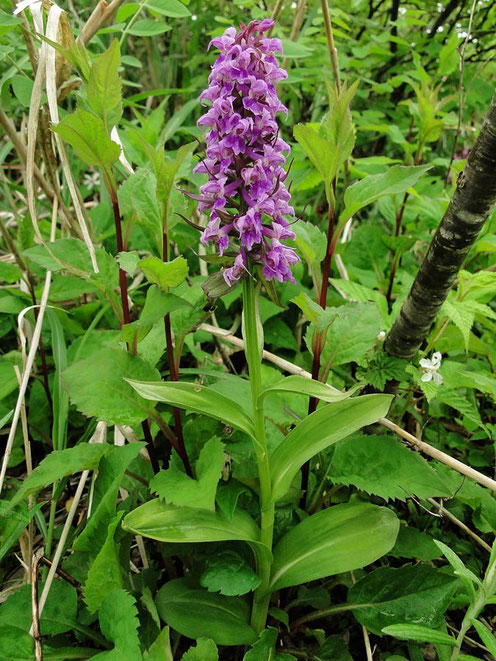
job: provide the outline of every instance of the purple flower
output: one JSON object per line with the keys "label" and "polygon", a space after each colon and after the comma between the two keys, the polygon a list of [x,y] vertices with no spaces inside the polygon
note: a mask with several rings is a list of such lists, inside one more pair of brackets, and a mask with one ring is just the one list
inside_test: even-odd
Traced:
{"label": "purple flower", "polygon": [[290,268],[299,260],[294,250],[283,243],[284,239],[295,238],[284,216],[294,216],[294,209],[289,205],[290,195],[285,185],[287,175],[284,166],[290,146],[279,137],[276,116],[280,111],[287,115],[287,110],[278,98],[275,85],[288,76],[278,65],[275,53],[282,53],[281,40],[262,36],[274,26],[270,19],[253,21],[236,32],[235,28],[228,28],[223,35],[212,40],[209,45],[221,51],[209,75],[209,86],[199,98],[210,102],[209,110],[198,120],[198,125],[209,129],[206,135],[206,157],[195,167],[195,172],[206,174],[209,180],[201,186],[199,211],[210,211],[209,223],[202,235],[201,243],[215,242],[221,256],[231,240],[239,243],[239,252],[232,267],[225,269],[223,273],[226,284],[231,285],[248,272],[248,260],[261,263],[264,276],[267,280],[294,281]]}

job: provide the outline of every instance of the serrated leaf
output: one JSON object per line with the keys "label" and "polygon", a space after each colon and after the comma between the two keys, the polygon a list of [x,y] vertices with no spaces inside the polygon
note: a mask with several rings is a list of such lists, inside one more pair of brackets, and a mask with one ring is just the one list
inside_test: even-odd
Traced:
{"label": "serrated leaf", "polygon": [[386,626],[397,624],[413,624],[436,628],[443,622],[443,616],[459,584],[456,578],[428,565],[407,565],[398,568],[382,567],[366,575],[352,586],[348,594],[348,603],[354,606],[353,612],[358,621],[379,636]]}
{"label": "serrated leaf", "polygon": [[424,174],[432,167],[428,165],[414,166],[406,166],[394,165],[382,174],[370,175],[356,182],[347,188],[344,197],[345,208],[340,215],[339,223],[344,223],[362,208],[374,202],[384,196],[402,193],[416,184],[423,174]]}
{"label": "serrated leaf", "polygon": [[162,223],[162,214],[160,205],[157,199],[157,181],[156,177],[150,170],[143,168],[139,168],[135,173],[129,176],[119,188],[118,195],[121,211],[126,218],[131,217],[137,220],[137,222],[149,229],[152,233],[156,233],[161,229]]}
{"label": "serrated leaf", "polygon": [[87,85],[87,98],[90,108],[103,120],[108,132],[116,124],[121,114],[122,86],[118,70],[120,63],[120,48],[118,39],[113,39],[110,46],[105,52],[95,59],[92,64]]}
{"label": "serrated leaf", "polygon": [[49,453],[23,482],[16,494],[9,503],[9,510],[28,495],[36,492],[62,478],[86,470],[95,470],[102,458],[112,447],[105,444],[94,444],[82,443],[74,447],[63,450],[56,450]]}
{"label": "serrated leaf", "polygon": [[195,466],[195,479],[189,477],[174,461],[167,470],[162,470],[154,476],[149,485],[151,490],[167,502],[179,506],[197,507],[201,509],[215,510],[215,499],[218,483],[222,473],[222,469],[225,461],[224,446],[218,438],[211,438],[202,448]]}
{"label": "serrated leaf", "polygon": [[389,317],[387,301],[385,296],[379,292],[354,281],[332,278],[329,280],[342,296],[343,294],[350,300],[358,302],[375,302],[384,324],[389,325]]}
{"label": "serrated leaf", "polygon": [[111,424],[136,425],[146,418],[152,405],[137,394],[125,379],[143,379],[159,381],[160,376],[157,370],[143,360],[120,349],[103,349],[86,359],[76,362],[63,372],[63,377],[68,389],[71,401],[83,413],[88,416],[94,416]]}
{"label": "serrated leaf", "polygon": [[141,661],[142,657],[140,649],[138,630],[139,623],[137,610],[134,598],[122,589],[108,593],[100,608],[99,615],[100,628],[106,639],[114,643],[114,649],[108,652],[102,652],[92,658],[97,661]]}
{"label": "serrated leaf", "polygon": [[440,314],[446,315],[460,330],[464,339],[466,352],[468,348],[470,333],[474,320],[474,311],[462,301],[451,301],[447,298],[441,309]]}
{"label": "serrated leaf", "polygon": [[481,428],[485,428],[484,424],[476,407],[464,396],[458,391],[445,388],[441,388],[436,394],[437,399],[445,404],[458,411],[469,420]]}
{"label": "serrated leaf", "polygon": [[393,438],[385,435],[358,435],[347,438],[336,445],[329,473],[330,480],[334,483],[352,485],[369,493],[377,495],[385,499],[394,498],[405,501],[414,494],[421,499],[432,497],[449,497],[451,493],[449,488],[425,459]]}
{"label": "serrated leaf", "polygon": [[71,145],[79,158],[88,165],[98,166],[107,171],[119,158],[121,151],[121,147],[110,139],[102,119],[79,107],[74,113],[66,115],[56,126],[52,126],[52,130],[59,134],[67,143]]}
{"label": "serrated leaf", "polygon": [[320,173],[326,182],[331,182],[336,173],[337,163],[337,153],[331,149],[328,141],[319,135],[318,130],[318,125],[306,124],[297,124],[293,129],[293,133],[296,140],[303,148],[307,156]]}
{"label": "serrated leaf", "polygon": [[221,594],[229,596],[239,596],[255,590],[259,585],[261,580],[253,570],[241,556],[233,551],[226,551],[216,554],[207,560],[206,567],[203,571],[200,577],[200,584],[211,592],[218,592]]}
{"label": "serrated leaf", "polygon": [[121,269],[123,269],[128,275],[132,277],[137,267],[140,260],[139,255],[135,252],[120,252],[117,256],[117,260]]}
{"label": "serrated leaf", "polygon": [[196,642],[195,646],[190,648],[181,658],[181,661],[218,661],[218,654],[217,647],[213,640],[206,638],[199,638]]}
{"label": "serrated leaf", "polygon": [[258,639],[244,656],[242,661],[270,661],[275,658],[275,649],[278,633],[277,629],[270,627],[261,632]]}
{"label": "serrated leaf", "polygon": [[19,280],[22,276],[22,272],[20,268],[15,264],[7,263],[9,262],[0,261],[0,280],[9,284],[13,283]]}
{"label": "serrated leaf", "polygon": [[118,516],[108,523],[107,534],[106,539],[101,549],[90,568],[88,574],[84,587],[84,600],[90,613],[94,613],[100,608],[108,593],[118,590],[123,587],[123,578],[120,565],[117,547],[114,538],[115,532],[120,523],[123,513],[122,511]]}
{"label": "serrated leaf", "polygon": [[164,291],[182,284],[188,275],[188,265],[186,260],[182,257],[178,257],[170,262],[164,262],[157,257],[153,256],[140,260],[139,266],[149,281],[159,286]]}

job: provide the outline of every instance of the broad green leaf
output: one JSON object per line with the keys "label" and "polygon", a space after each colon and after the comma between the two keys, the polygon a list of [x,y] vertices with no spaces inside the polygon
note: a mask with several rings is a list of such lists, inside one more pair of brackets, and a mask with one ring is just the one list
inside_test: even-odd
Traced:
{"label": "broad green leaf", "polygon": [[164,503],[157,498],[140,506],[128,514],[124,519],[122,525],[125,530],[163,542],[179,543],[188,542],[192,543],[234,540],[240,540],[250,542],[258,542],[260,533],[258,528],[248,514],[240,511],[235,512],[231,520],[226,519],[222,514],[203,509],[196,509],[188,507],[179,507]]}
{"label": "broad green leaf", "polygon": [[395,498],[404,501],[414,495],[422,499],[433,497],[450,497],[451,491],[427,461],[417,453],[406,447],[395,438],[383,435],[379,436],[357,435],[348,438],[340,442],[335,449],[329,474],[329,478],[333,483],[349,485],[351,484],[371,494],[378,495],[386,500]]}
{"label": "broad green leaf", "polygon": [[[326,312],[334,312],[336,317],[329,326],[321,359],[321,364],[335,366],[350,362],[363,362],[364,357],[377,343],[377,336],[381,328],[381,319],[375,304],[371,303],[356,303],[350,302],[338,308],[329,308]],[[306,338],[307,347],[312,348],[310,339],[312,332],[310,328]],[[319,321],[317,327],[319,331]]]}
{"label": "broad green leaf", "polygon": [[118,70],[120,63],[120,48],[118,39],[113,39],[109,48],[95,60],[92,64],[87,85],[87,99],[90,107],[103,121],[108,133],[117,122],[121,114],[122,86]]}
{"label": "broad green leaf", "polygon": [[[0,657],[2,660],[19,661],[32,661],[35,657],[33,637],[27,632],[15,626],[0,626]],[[47,644],[43,644],[43,657],[44,661],[68,661],[72,659],[85,659],[90,658],[97,659],[94,655],[94,648],[72,647],[64,647],[62,646],[54,648]],[[138,656],[133,660],[138,661]]]}
{"label": "broad green leaf", "polygon": [[3,36],[22,24],[22,20],[20,17],[12,15],[11,11],[7,12],[0,10],[0,37]]}
{"label": "broad green leaf", "polygon": [[162,15],[174,18],[184,18],[189,16],[192,14],[185,5],[178,0],[148,0],[146,6],[150,9]]}
{"label": "broad green leaf", "polygon": [[[353,661],[353,657],[349,653],[347,646],[342,636],[335,634],[328,637],[315,656],[315,661]],[[390,656],[388,661],[400,661],[399,658]],[[402,657],[401,657],[401,661],[408,661]]]}
{"label": "broad green leaf", "polygon": [[135,22],[132,27],[128,30],[128,33],[134,36],[143,37],[150,37],[162,34],[172,29],[172,27],[163,22],[151,19],[142,19]]}
{"label": "broad green leaf", "polygon": [[170,641],[170,630],[168,626],[165,626],[162,630],[158,637],[143,655],[143,661],[174,661]]}
{"label": "broad green leaf", "polygon": [[182,308],[192,308],[191,304],[183,298],[171,293],[164,293],[157,285],[152,285],[148,289],[144,306],[141,312],[139,319],[131,323],[123,326],[121,337],[122,341],[133,343],[136,337],[138,342],[142,341],[148,334],[156,322],[162,319],[168,314],[173,311]]}
{"label": "broad green leaf", "polygon": [[52,126],[52,130],[59,134],[65,141],[71,145],[79,158],[88,165],[98,166],[107,171],[119,158],[121,151],[121,147],[110,139],[102,119],[79,107],[75,112],[64,117],[56,126]]}
{"label": "broad green leaf", "polygon": [[126,219],[133,219],[148,229],[153,234],[161,233],[162,221],[162,211],[157,198],[157,180],[155,175],[149,169],[139,168],[134,174],[130,175],[118,189],[118,195],[120,207],[122,213]]}
{"label": "broad green leaf", "polygon": [[297,247],[307,262],[310,269],[318,271],[320,263],[324,259],[326,248],[326,236],[317,226],[310,222],[306,221],[300,221],[293,226],[293,230],[296,235],[295,242]]}
{"label": "broad green leaf", "polygon": [[378,291],[364,286],[354,281],[334,278],[330,278],[330,281],[340,294],[345,295],[348,300],[359,302],[367,302],[371,301],[375,303],[381,316],[382,322],[389,327],[389,315],[386,297]]}
{"label": "broad green leaf", "polygon": [[396,624],[385,627],[382,631],[382,633],[401,639],[423,642],[430,642],[435,644],[455,646],[455,639],[446,633],[420,625],[400,624]]}
{"label": "broad green leaf", "polygon": [[360,568],[373,562],[388,552],[394,545],[399,529],[399,521],[393,511],[387,508],[365,503],[336,505],[312,515],[291,529],[278,543],[274,550],[274,557],[270,587],[272,591]]}
{"label": "broad green leaf", "polygon": [[261,580],[246,561],[237,553],[233,551],[222,551],[208,558],[205,568],[200,577],[200,582],[201,586],[207,588],[209,592],[216,592],[228,596],[240,596],[256,589],[259,585]]}
{"label": "broad green leaf", "polygon": [[118,549],[114,540],[115,532],[122,518],[123,512],[120,512],[118,516],[108,523],[107,534],[106,539],[101,549],[90,568],[88,574],[84,587],[84,600],[90,613],[96,612],[102,605],[107,595],[112,592],[123,588],[123,578],[119,560]]}
{"label": "broad green leaf", "polygon": [[322,175],[324,181],[330,183],[336,174],[337,162],[337,154],[330,147],[328,141],[321,137],[318,132],[318,126],[310,124],[297,124],[293,129],[293,133],[296,140],[303,148],[306,154],[312,163]]}
{"label": "broad green leaf", "polygon": [[356,182],[347,188],[344,197],[345,208],[340,215],[339,223],[344,223],[362,208],[374,202],[384,196],[403,193],[416,184],[423,174],[429,170],[431,166],[427,165],[415,166],[406,166],[394,165],[382,174],[374,175],[370,175]]}
{"label": "broad green leaf", "polygon": [[459,584],[457,579],[430,566],[421,564],[413,565],[406,564],[396,569],[392,567],[382,567],[366,575],[351,587],[348,596],[348,603],[354,606],[353,613],[361,624],[377,635],[387,626],[394,624],[416,624],[436,628],[442,624],[444,614]]}
{"label": "broad green leaf", "polygon": [[188,274],[188,265],[186,259],[182,257],[178,257],[172,261],[168,262],[164,262],[157,257],[152,256],[141,260],[139,266],[149,281],[159,286],[162,290],[166,291],[181,284],[186,278]]}
{"label": "broad green leaf", "polygon": [[199,638],[196,642],[195,646],[190,648],[181,658],[181,661],[218,661],[218,654],[217,647],[213,640],[208,638]]}
{"label": "broad green leaf", "polygon": [[465,344],[465,350],[468,351],[470,332],[474,322],[474,311],[470,305],[462,301],[459,301],[447,299],[444,303],[440,311],[440,315],[446,315],[450,321],[454,323],[461,332],[463,336]]}
{"label": "broad green leaf", "polygon": [[203,414],[221,421],[254,437],[254,428],[251,420],[236,401],[205,386],[197,384],[178,382],[168,382],[152,383],[130,380],[129,382],[139,395],[149,400],[165,402],[177,407]]}
{"label": "broad green leaf", "polygon": [[98,661],[141,661],[142,657],[140,647],[138,632],[139,623],[137,610],[134,598],[126,590],[121,589],[108,593],[99,611],[100,628],[104,636],[115,645],[114,649],[108,652],[103,652],[92,658]]}
{"label": "broad green leaf", "polygon": [[0,281],[10,284],[15,282],[21,279],[22,275],[22,271],[16,264],[12,264],[7,262],[0,261]]}
{"label": "broad green leaf", "polygon": [[94,416],[111,424],[137,425],[148,416],[147,412],[153,405],[141,398],[131,386],[127,383],[125,379],[145,379],[158,381],[159,373],[145,361],[121,349],[103,349],[90,357],[72,364],[63,374],[64,380],[67,385],[71,402],[83,413],[88,416]]}
{"label": "broad green leaf", "polygon": [[185,636],[195,639],[206,637],[212,639],[217,645],[249,645],[256,639],[256,635],[249,623],[250,610],[248,602],[240,597],[229,597],[209,592],[196,586],[189,579],[180,578],[168,582],[160,590],[156,599],[157,607],[160,615],[169,626]]}
{"label": "broad green leaf", "polygon": [[9,504],[9,510],[28,495],[36,492],[62,478],[86,470],[93,470],[97,468],[102,456],[111,450],[111,446],[104,444],[94,444],[82,443],[72,448],[53,451],[47,455],[25,480]]}
{"label": "broad green leaf", "polygon": [[180,506],[197,507],[201,509],[214,511],[217,486],[220,479],[225,461],[224,446],[218,438],[211,438],[202,448],[194,470],[196,480],[190,477],[178,466],[178,462],[171,462],[169,468],[162,470],[154,476],[149,485],[151,490],[168,503]]}
{"label": "broad green leaf", "polygon": [[429,562],[440,557],[441,553],[430,535],[412,526],[409,526],[402,522],[398,536],[395,545],[389,554],[394,557],[413,559]]}
{"label": "broad green leaf", "polygon": [[356,388],[346,392],[342,392],[326,384],[298,375],[292,375],[284,378],[273,386],[264,390],[260,395],[258,400],[259,406],[265,397],[273,393],[283,393],[285,392],[299,394],[303,396],[314,397],[322,401],[331,403],[344,400],[350,397]]}
{"label": "broad green leaf", "polygon": [[477,620],[472,620],[473,625],[480,637],[483,643],[486,647],[491,655],[496,659],[496,638],[490,630],[481,622]]}
{"label": "broad green leaf", "polygon": [[391,403],[392,397],[388,395],[366,395],[319,407],[315,412],[301,421],[284,439],[273,453],[270,461],[272,484],[272,497],[275,502],[283,497],[289,489],[293,480],[301,466],[319,452],[363,427],[372,424],[386,415]]}
{"label": "broad green leaf", "polygon": [[139,255],[135,251],[131,252],[120,252],[117,256],[117,260],[121,269],[125,271],[129,276],[133,276],[140,260]]}

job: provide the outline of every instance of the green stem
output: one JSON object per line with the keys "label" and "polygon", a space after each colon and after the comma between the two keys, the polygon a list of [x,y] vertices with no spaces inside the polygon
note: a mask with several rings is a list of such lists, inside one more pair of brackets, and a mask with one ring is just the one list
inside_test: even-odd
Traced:
{"label": "green stem", "polygon": [[[244,326],[243,331],[245,342],[245,352],[249,370],[252,399],[254,414],[254,422],[256,442],[254,446],[257,460],[260,486],[261,532],[261,541],[271,552],[273,539],[274,515],[274,506],[271,495],[271,482],[265,428],[263,405],[259,405],[259,396],[262,391],[261,366],[263,343],[263,334],[261,325],[259,321],[257,293],[252,277],[246,277],[243,284],[243,316]],[[253,628],[258,632],[264,629],[270,600],[270,583],[271,563],[269,554],[261,554],[258,560],[258,572],[261,579],[260,585],[256,591],[254,597],[251,623]]]}
{"label": "green stem", "polygon": [[462,645],[467,632],[472,625],[472,620],[476,619],[478,615],[485,605],[485,595],[482,590],[479,594],[477,601],[468,608],[462,622],[459,633],[456,640],[456,645],[453,649],[452,655],[450,661],[456,661],[459,657]]}

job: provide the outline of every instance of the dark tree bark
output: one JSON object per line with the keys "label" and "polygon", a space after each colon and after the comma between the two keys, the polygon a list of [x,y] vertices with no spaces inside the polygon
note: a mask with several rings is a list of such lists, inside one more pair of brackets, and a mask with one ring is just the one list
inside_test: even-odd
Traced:
{"label": "dark tree bark", "polygon": [[409,359],[414,355],[426,337],[455,280],[464,260],[496,202],[496,93],[475,144],[470,153],[466,167],[458,176],[456,190],[428,249],[416,278],[386,341],[386,351],[391,355]]}

